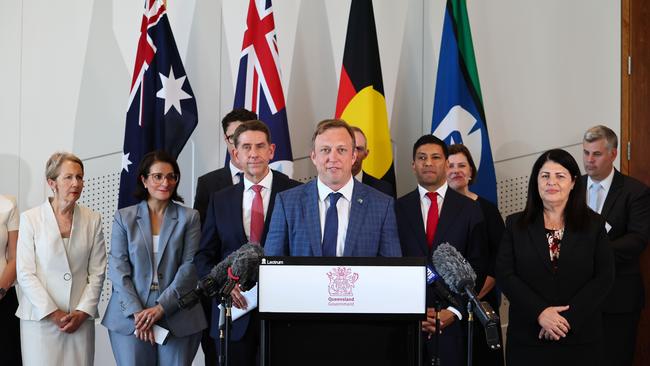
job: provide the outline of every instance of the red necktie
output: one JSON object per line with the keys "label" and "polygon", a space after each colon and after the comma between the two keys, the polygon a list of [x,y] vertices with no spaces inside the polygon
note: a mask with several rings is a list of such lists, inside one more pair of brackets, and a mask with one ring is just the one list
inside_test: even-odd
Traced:
{"label": "red necktie", "polygon": [[437,198],[437,192],[429,192],[425,195],[431,200],[431,204],[429,208],[427,216],[426,237],[428,248],[432,249],[436,230],[439,218]]}
{"label": "red necktie", "polygon": [[251,188],[255,193],[252,203],[251,208],[250,237],[249,241],[252,243],[256,243],[260,244],[261,242],[264,225],[264,219],[263,200],[261,195],[261,191],[263,187],[260,185],[253,185]]}

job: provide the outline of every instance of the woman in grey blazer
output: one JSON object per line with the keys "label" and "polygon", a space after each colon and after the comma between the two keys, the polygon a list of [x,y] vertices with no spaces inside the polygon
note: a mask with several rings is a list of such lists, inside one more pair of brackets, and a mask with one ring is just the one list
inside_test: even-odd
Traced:
{"label": "woman in grey blazer", "polygon": [[200,219],[197,211],[180,205],[173,201],[183,202],[177,193],[180,174],[178,165],[174,158],[161,150],[145,154],[140,165],[135,195],[143,201],[135,205],[121,209],[116,212],[112,230],[108,275],[113,285],[113,291],[102,324],[107,327],[117,365],[191,365],[198,348],[202,331],[207,325],[203,312],[198,305],[186,310],[180,309],[176,301],[196,286],[197,276],[192,260],[199,244],[200,234]]}

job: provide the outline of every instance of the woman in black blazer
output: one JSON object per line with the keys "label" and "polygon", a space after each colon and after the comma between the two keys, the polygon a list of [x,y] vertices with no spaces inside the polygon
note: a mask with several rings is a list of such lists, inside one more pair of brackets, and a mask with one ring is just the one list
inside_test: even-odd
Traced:
{"label": "woman in black blazer", "polygon": [[598,345],[602,336],[601,305],[614,279],[614,263],[602,218],[588,209],[585,200],[585,189],[581,179],[578,165],[572,156],[564,150],[554,149],[543,153],[534,164],[529,181],[527,204],[524,211],[510,216],[506,219],[506,228],[497,257],[496,267],[497,283],[510,301],[507,335],[506,356],[508,366],[525,365],[593,365],[598,363]]}

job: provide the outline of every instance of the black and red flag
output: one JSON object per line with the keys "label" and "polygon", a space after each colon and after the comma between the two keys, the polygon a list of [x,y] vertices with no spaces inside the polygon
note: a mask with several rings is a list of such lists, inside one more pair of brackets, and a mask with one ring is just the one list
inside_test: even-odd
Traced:
{"label": "black and red flag", "polygon": [[352,0],[350,11],[342,66],[336,108],[336,118],[340,118],[352,125],[361,128],[366,136],[368,148],[372,153],[364,160],[362,169],[365,173],[389,182],[395,187],[395,177],[393,159],[393,153],[384,94],[383,83],[372,1],[368,0]]}

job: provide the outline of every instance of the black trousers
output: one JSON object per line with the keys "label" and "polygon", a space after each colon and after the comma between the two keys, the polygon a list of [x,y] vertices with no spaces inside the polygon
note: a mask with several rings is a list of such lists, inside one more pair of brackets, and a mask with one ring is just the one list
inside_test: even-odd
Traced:
{"label": "black trousers", "polygon": [[619,313],[603,313],[603,327],[604,333],[603,342],[600,347],[602,354],[602,366],[631,366],[633,362],[635,353],[638,324],[640,317],[640,311],[635,312]]}
{"label": "black trousers", "polygon": [[15,288],[11,287],[7,292],[6,296],[0,300],[0,358],[2,365],[22,365],[20,337],[20,324],[19,320],[15,315],[18,304]]}

